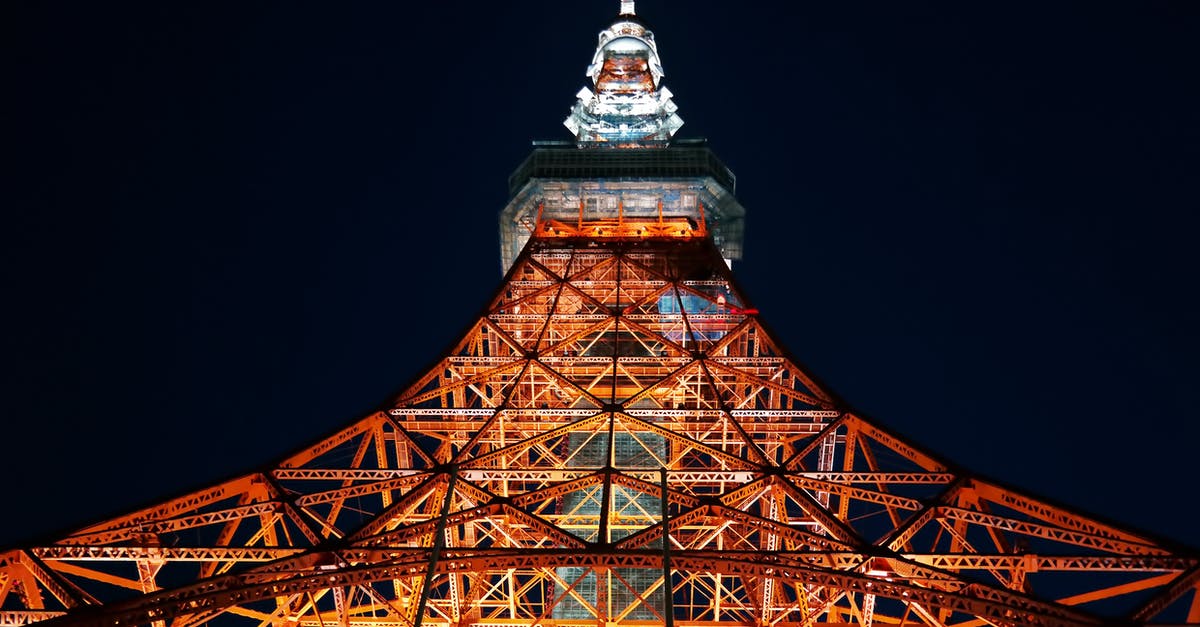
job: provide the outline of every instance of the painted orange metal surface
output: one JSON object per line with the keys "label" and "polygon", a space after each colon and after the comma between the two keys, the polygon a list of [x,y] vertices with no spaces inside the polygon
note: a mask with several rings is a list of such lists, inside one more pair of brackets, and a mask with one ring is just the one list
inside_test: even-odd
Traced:
{"label": "painted orange metal surface", "polygon": [[1045,625],[1200,624],[1200,555],[975,476],[862,416],[821,387],[762,326],[710,241],[697,231],[627,237],[621,229],[648,225],[621,221],[610,239],[584,237],[596,225],[543,223],[480,319],[449,353],[381,411],[364,417],[269,468],[88,527],[48,543],[0,553],[0,625],[146,625],[650,626],[708,627],[718,625]]}
{"label": "painted orange metal surface", "polygon": [[591,217],[586,214],[584,202],[580,201],[578,218],[573,224],[564,220],[544,217],[543,207],[539,204],[535,225],[532,230],[532,236],[543,239],[564,238],[607,239],[688,238],[705,238],[709,235],[702,205],[697,205],[699,220],[688,216],[663,215],[663,203],[660,199],[656,218],[634,217],[626,218],[623,204],[618,203],[617,219]]}
{"label": "painted orange metal surface", "polygon": [[[655,179],[649,166],[622,175],[598,158],[584,187],[574,173],[533,195],[514,194],[508,226],[521,232],[503,247],[507,276],[471,329],[433,366],[385,406],[269,467],[37,544],[0,551],[0,626],[217,625],[381,627],[798,627],[812,625],[902,625],[930,627],[1200,625],[1200,553],[974,475],[863,416],[821,386],[774,337],[736,285],[713,237],[740,255],[740,205],[732,201],[732,172],[688,186]],[[584,89],[566,122],[580,146],[612,145],[631,151],[662,149],[682,123],[668,92],[655,83],[661,72],[653,39],[625,0],[616,23],[602,33],[592,73],[596,93]],[[714,210],[707,222],[698,191]]]}

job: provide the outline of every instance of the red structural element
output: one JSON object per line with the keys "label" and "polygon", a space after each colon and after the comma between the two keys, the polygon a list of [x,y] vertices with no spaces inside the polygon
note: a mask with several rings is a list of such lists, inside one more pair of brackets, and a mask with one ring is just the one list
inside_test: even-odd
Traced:
{"label": "red structural element", "polygon": [[1184,549],[977,477],[859,415],[819,386],[761,325],[709,239],[662,236],[635,240],[534,237],[490,303],[487,312],[447,355],[381,411],[364,417],[269,468],[71,533],[55,541],[0,553],[0,624],[97,625],[663,625],[720,625],[1093,625],[1142,624],[1166,616],[1179,623],[1200,624],[1200,556]]}
{"label": "red structural element", "polygon": [[[682,175],[670,159],[579,158],[568,148],[577,171],[555,178],[551,163],[512,197],[508,225],[530,239],[504,249],[508,274],[477,321],[438,362],[384,406],[270,466],[37,544],[0,551],[0,626],[251,625],[327,627],[659,627],[897,625],[926,627],[1200,625],[1200,553],[975,475],[863,416],[821,386],[761,324],[758,311],[737,288],[721,251],[740,251],[740,209],[711,158]],[[644,92],[657,55],[627,0],[608,40],[601,38],[599,84],[614,92],[576,106],[581,142],[604,140],[629,122],[618,91]],[[622,155],[654,157],[681,122],[660,98],[651,102],[655,132]]]}

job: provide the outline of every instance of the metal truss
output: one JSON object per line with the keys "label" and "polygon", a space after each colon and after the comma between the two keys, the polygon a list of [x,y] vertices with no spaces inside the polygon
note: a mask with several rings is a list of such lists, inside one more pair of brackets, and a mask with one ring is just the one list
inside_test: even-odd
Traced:
{"label": "metal truss", "polygon": [[1200,554],[974,475],[861,416],[821,387],[762,326],[708,237],[700,233],[632,233],[624,222],[607,237],[551,232],[535,235],[480,318],[447,356],[381,410],[265,469],[79,530],[54,542],[0,552],[0,625],[103,625],[526,626],[905,625],[949,626],[1200,624]]}

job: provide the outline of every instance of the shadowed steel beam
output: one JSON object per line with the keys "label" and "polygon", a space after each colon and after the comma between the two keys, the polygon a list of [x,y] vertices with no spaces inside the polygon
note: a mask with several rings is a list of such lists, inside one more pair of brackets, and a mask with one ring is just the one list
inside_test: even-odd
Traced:
{"label": "shadowed steel beam", "polygon": [[438,525],[434,533],[432,549],[430,553],[428,565],[422,585],[422,589],[414,621],[414,627],[421,627],[428,602],[429,595],[432,588],[432,581],[436,572],[443,545],[445,541],[444,537],[450,508],[453,497],[457,475],[456,469],[452,468],[449,471],[449,478],[444,499],[441,508]]}

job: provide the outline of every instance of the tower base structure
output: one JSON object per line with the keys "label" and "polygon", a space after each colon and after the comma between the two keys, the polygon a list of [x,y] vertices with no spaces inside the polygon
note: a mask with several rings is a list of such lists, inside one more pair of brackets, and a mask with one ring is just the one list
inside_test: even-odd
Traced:
{"label": "tower base structure", "polygon": [[601,34],[589,73],[595,90],[583,89],[566,123],[576,144],[541,144],[510,180],[511,201],[501,213],[501,257],[507,275],[481,315],[445,356],[379,410],[267,467],[41,543],[0,551],[0,626],[223,625],[331,627],[798,627],[812,625],[901,625],[930,627],[1200,625],[1200,553],[971,474],[852,409],[807,372],[772,335],[731,275],[730,260],[740,258],[743,209],[734,197],[734,177],[702,143],[672,140],[682,121],[660,80],[663,74],[654,38],[624,0],[617,21]]}
{"label": "tower base structure", "polygon": [[268,468],[76,531],[54,542],[0,553],[0,625],[233,625],[556,626],[872,625],[1125,625],[1164,620],[1200,624],[1200,558],[1194,553],[973,475],[855,412],[822,388],[776,341],[736,285],[721,255],[705,234],[562,236],[540,223],[486,310],[450,353],[387,406]]}

